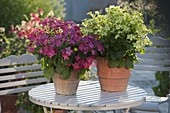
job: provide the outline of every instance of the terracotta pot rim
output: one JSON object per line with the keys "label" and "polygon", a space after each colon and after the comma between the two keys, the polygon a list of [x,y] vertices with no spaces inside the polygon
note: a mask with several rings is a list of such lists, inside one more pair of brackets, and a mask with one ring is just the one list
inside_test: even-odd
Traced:
{"label": "terracotta pot rim", "polygon": [[124,79],[128,79],[130,75],[129,75],[125,77],[119,76],[115,76],[111,77],[99,76],[99,78],[106,79],[108,78],[113,79],[113,78],[116,79],[121,79],[119,78]]}

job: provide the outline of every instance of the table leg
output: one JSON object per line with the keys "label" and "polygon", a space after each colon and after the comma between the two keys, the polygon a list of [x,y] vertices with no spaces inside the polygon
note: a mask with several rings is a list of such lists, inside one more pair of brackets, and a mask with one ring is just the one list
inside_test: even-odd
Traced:
{"label": "table leg", "polygon": [[130,109],[131,108],[127,108],[125,111],[125,113],[128,113]]}
{"label": "table leg", "polygon": [[81,112],[83,111],[79,110],[75,113],[83,113]]}
{"label": "table leg", "polygon": [[50,107],[50,113],[53,113],[52,107]]}
{"label": "table leg", "polygon": [[43,106],[44,113],[48,113],[47,108]]}

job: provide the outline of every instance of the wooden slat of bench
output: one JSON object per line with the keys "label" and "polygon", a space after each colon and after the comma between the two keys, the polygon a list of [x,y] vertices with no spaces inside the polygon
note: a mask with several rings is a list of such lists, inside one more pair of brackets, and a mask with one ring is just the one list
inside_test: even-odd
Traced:
{"label": "wooden slat of bench", "polygon": [[170,40],[167,40],[160,37],[152,37],[151,40],[153,43],[153,47],[154,45],[159,46],[165,46],[163,47],[168,46],[170,47]]}
{"label": "wooden slat of bench", "polygon": [[170,71],[170,67],[163,67],[150,65],[142,65],[138,64],[140,65],[135,65],[134,70],[148,71]]}
{"label": "wooden slat of bench", "polygon": [[17,88],[10,89],[2,90],[0,91],[0,95],[4,95],[9,94],[19,93],[28,91],[33,88],[39,85],[35,85],[33,86],[29,86]]}
{"label": "wooden slat of bench", "polygon": [[2,59],[0,59],[0,68],[2,66],[6,66],[18,64],[25,64],[32,63],[36,62],[37,59],[36,56],[29,54],[24,54],[19,57],[15,55],[12,55]]}
{"label": "wooden slat of bench", "polygon": [[24,85],[35,84],[49,81],[45,78],[36,78],[38,79],[33,79],[23,80],[11,82],[3,83],[0,84],[0,88],[5,88],[19,86]]}
{"label": "wooden slat of bench", "polygon": [[144,54],[137,54],[138,57],[142,59],[143,58],[147,58],[158,59],[162,59],[160,58],[165,59],[170,59],[170,55],[166,54],[153,54],[148,53]]}
{"label": "wooden slat of bench", "polygon": [[32,70],[41,69],[41,65],[39,64],[37,65],[25,66],[13,68],[10,68],[0,69],[0,74],[3,73],[17,72],[22,71]]}
{"label": "wooden slat of bench", "polygon": [[11,80],[17,79],[26,78],[34,77],[43,76],[43,71],[37,71],[35,72],[30,72],[26,73],[16,74],[10,75],[0,76],[0,81]]}
{"label": "wooden slat of bench", "polygon": [[162,61],[152,60],[144,59],[139,60],[140,63],[136,63],[136,65],[144,65],[142,64],[147,65],[145,64],[152,65],[169,65],[170,64],[170,60],[166,61],[168,60],[164,61]]}
{"label": "wooden slat of bench", "polygon": [[159,53],[165,52],[163,53],[167,52],[170,52],[170,48],[165,48],[167,47],[162,48],[150,47],[146,47],[145,50],[146,48],[146,52],[161,52]]}
{"label": "wooden slat of bench", "polygon": [[[168,40],[158,37],[154,37],[150,39],[153,43],[152,47],[146,47],[146,54],[137,54],[140,58],[140,63],[138,64],[136,63],[134,67],[134,70],[138,70],[146,72],[148,71],[170,71],[170,40]],[[147,96],[146,102],[143,104],[139,106],[135,107],[132,108],[132,110],[148,111],[152,111],[156,112],[160,111],[159,106],[161,103],[167,101],[167,97],[163,97]],[[149,73],[148,74],[148,76],[150,76]],[[170,111],[170,108],[166,108],[169,109]],[[170,106],[170,101],[169,104]]]}

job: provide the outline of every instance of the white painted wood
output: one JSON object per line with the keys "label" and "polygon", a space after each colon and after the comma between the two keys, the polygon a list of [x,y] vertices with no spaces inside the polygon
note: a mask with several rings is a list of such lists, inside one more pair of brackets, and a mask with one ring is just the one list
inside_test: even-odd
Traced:
{"label": "white painted wood", "polygon": [[148,53],[144,53],[146,54],[138,54],[137,57],[138,55],[141,59],[148,58],[155,59],[159,59],[163,58],[166,59],[170,59],[169,57],[170,55],[168,54],[160,54],[152,53],[154,54]]}
{"label": "white painted wood", "polygon": [[31,79],[25,80],[20,80],[12,82],[2,83],[0,84],[0,88],[4,88],[13,87],[17,86],[26,85],[37,83],[47,82],[48,80],[45,78],[39,78],[35,79]]}
{"label": "white painted wood", "polygon": [[[161,59],[161,61],[157,60],[149,59],[150,60],[146,59],[141,59],[139,65],[141,64],[146,65],[169,65],[170,64],[170,60],[166,60],[162,61]],[[135,64],[138,65],[138,63]]]}
{"label": "white painted wood", "polygon": [[146,47],[146,52],[159,52],[160,53],[165,52],[169,52],[170,50],[170,48],[166,47],[162,48],[150,47]]}
{"label": "white painted wood", "polygon": [[5,73],[16,72],[25,71],[30,70],[28,71],[39,69],[41,69],[41,65],[39,64],[35,65],[27,66],[13,67],[15,68],[8,68],[0,69],[0,75],[1,73]]}
{"label": "white painted wood", "polygon": [[39,85],[34,85],[32,86],[28,86],[24,87],[14,88],[10,89],[0,90],[0,95],[14,94],[17,93],[26,92],[35,87]]}
{"label": "white painted wood", "polygon": [[47,108],[43,106],[43,109],[44,113],[48,113]]}
{"label": "white painted wood", "polygon": [[151,40],[153,43],[153,45],[160,46],[166,46],[170,47],[170,40],[167,40],[163,38],[159,37],[152,37]]}
{"label": "white painted wood", "polygon": [[136,65],[134,68],[134,70],[147,71],[170,71],[170,67],[166,67],[160,66],[162,67],[158,66],[146,65]]}
{"label": "white painted wood", "polygon": [[48,82],[48,80],[47,79],[43,77],[43,72],[41,69],[41,65],[36,63],[37,58],[36,57],[36,56],[29,54],[24,54],[19,57],[15,55],[12,55],[2,59],[0,59],[0,95],[12,94],[17,93],[25,92],[36,86],[40,84],[44,84]]}
{"label": "white painted wood", "polygon": [[55,91],[53,83],[48,84],[39,86],[34,88],[29,91],[29,98],[32,102],[43,106],[57,108],[61,109],[78,110],[106,110],[121,109],[130,108],[130,107],[142,104],[145,100],[146,92],[143,90],[139,88],[131,86],[128,86],[128,90],[124,92],[117,92],[113,93],[105,92],[101,91],[100,86],[98,81],[96,82],[97,81],[81,81],[78,88],[76,95],[65,96],[56,94]]}
{"label": "white painted wood", "polygon": [[[153,46],[151,47],[146,47],[146,54],[138,54],[136,55],[140,57],[139,61],[140,61],[139,65],[137,62],[135,65],[134,70],[147,71],[169,71],[170,73],[170,40],[168,40],[158,37],[154,37],[150,39],[153,43]],[[153,96],[149,97],[147,95],[147,99],[145,103],[139,106],[135,107],[132,108],[132,110],[152,111],[159,111],[159,105],[163,102],[167,101],[169,99],[166,97],[157,97]],[[167,108],[170,112],[170,107],[168,108]],[[170,101],[169,104],[170,106]]]}
{"label": "white painted wood", "polygon": [[136,63],[135,66],[134,70],[152,71],[170,71],[170,45],[169,43],[170,41],[168,41],[159,37],[155,37],[151,38],[151,39],[153,43],[153,46],[151,47],[146,47],[146,51],[147,50],[145,54],[137,54],[138,58],[139,56],[139,62],[141,63]]}
{"label": "white painted wood", "polygon": [[6,66],[18,64],[32,63],[36,62],[37,59],[36,56],[29,54],[24,54],[19,57],[15,55],[12,55],[2,59],[0,59],[0,68],[2,66]]}
{"label": "white painted wood", "polygon": [[35,72],[30,72],[26,73],[28,72],[24,73],[16,74],[10,75],[1,76],[3,75],[0,76],[0,81],[11,80],[18,79],[29,78],[33,77],[44,76],[43,73],[43,71],[37,71]]}

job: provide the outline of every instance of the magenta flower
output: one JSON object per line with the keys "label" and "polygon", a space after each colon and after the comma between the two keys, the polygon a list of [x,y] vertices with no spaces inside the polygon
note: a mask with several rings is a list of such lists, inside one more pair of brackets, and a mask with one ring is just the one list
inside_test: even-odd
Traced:
{"label": "magenta flower", "polygon": [[93,62],[94,61],[94,57],[98,52],[101,53],[105,50],[101,43],[97,40],[96,40],[95,36],[83,36],[79,26],[75,23],[72,21],[68,21],[66,22],[62,20],[58,20],[60,19],[54,17],[50,18],[47,18],[40,22],[40,27],[35,28],[29,35],[28,40],[30,41],[28,47],[30,51],[31,52],[40,56],[40,58],[44,58],[46,64],[43,65],[47,66],[49,65],[54,67],[55,70],[59,64],[62,67],[68,67],[70,71],[76,70],[78,71],[83,70],[87,70]]}
{"label": "magenta flower", "polygon": [[62,56],[64,59],[65,60],[69,60],[69,55],[70,57],[72,52],[73,54],[73,52],[70,48],[69,46],[68,48],[66,48],[63,50],[61,50],[62,54]]}

